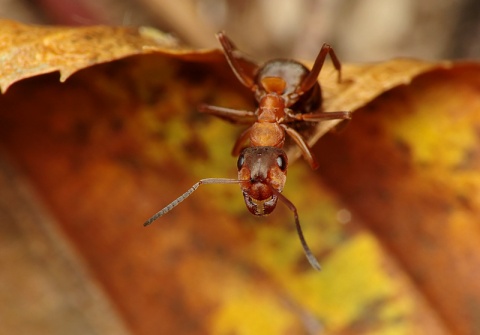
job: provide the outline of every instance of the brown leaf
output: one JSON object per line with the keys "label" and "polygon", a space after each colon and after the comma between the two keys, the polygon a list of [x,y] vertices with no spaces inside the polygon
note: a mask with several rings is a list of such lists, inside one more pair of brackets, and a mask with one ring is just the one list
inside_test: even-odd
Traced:
{"label": "brown leaf", "polygon": [[396,88],[358,111],[355,120],[344,136],[323,138],[316,149],[322,159],[320,175],[327,183],[369,227],[398,260],[417,288],[423,293],[445,321],[452,334],[474,334],[480,332],[478,324],[480,300],[480,286],[478,281],[480,262],[478,219],[480,212],[480,181],[478,172],[480,167],[480,140],[478,131],[480,124],[480,69],[478,64],[457,64],[449,70],[441,69],[418,77],[410,85]]}
{"label": "brown leaf", "polygon": [[1,155],[0,164],[0,261],[4,270],[0,276],[2,284],[0,286],[0,320],[2,331],[19,334],[111,334],[128,335],[128,331],[103,291],[96,282],[92,280],[77,252],[73,250],[56,224],[42,206],[38,206],[38,200],[22,178]]}

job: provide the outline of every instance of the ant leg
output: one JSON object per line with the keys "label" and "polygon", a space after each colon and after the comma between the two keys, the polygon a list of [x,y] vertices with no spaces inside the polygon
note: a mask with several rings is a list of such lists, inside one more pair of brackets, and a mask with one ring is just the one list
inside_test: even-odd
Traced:
{"label": "ant leg", "polygon": [[341,82],[341,64],[336,55],[332,47],[327,44],[323,44],[321,49],[309,74],[304,78],[301,84],[297,87],[296,93],[301,94],[310,90],[314,85],[317,82],[319,74],[322,68],[327,55],[330,55],[330,57],[336,70],[338,71],[338,82]]}
{"label": "ant leg", "polygon": [[297,210],[294,204],[287,198],[282,194],[270,186],[274,194],[293,212],[294,216],[297,233],[303,248],[308,261],[313,268],[319,271],[322,269],[318,261],[313,254],[310,249],[305,239],[300,223]]}
{"label": "ant leg", "polygon": [[319,165],[318,164],[314,156],[306,142],[304,140],[299,133],[292,128],[289,127],[283,124],[281,124],[281,125],[285,130],[287,134],[291,137],[300,148],[301,151],[304,158],[310,165],[313,170],[317,169]]}
{"label": "ant leg", "polygon": [[249,111],[239,110],[202,104],[198,107],[199,112],[213,115],[230,122],[236,124],[249,124],[253,123],[258,119],[254,112]]}
{"label": "ant leg", "polygon": [[231,40],[228,38],[224,32],[220,32],[215,35],[222,46],[226,59],[235,75],[242,84],[250,89],[255,90],[256,86],[255,81],[255,74],[259,67],[256,63],[250,60],[246,57],[240,52],[238,50]]}
{"label": "ant leg", "polygon": [[298,113],[291,116],[292,117],[296,120],[300,120],[312,122],[317,122],[329,120],[340,120],[351,119],[352,113],[353,112],[343,111],[339,111],[337,112],[320,112],[301,114],[303,113]]}
{"label": "ant leg", "polygon": [[239,156],[240,153],[243,148],[244,143],[246,142],[250,135],[251,127],[249,127],[244,131],[242,132],[236,141],[232,150],[232,155],[235,156]]}

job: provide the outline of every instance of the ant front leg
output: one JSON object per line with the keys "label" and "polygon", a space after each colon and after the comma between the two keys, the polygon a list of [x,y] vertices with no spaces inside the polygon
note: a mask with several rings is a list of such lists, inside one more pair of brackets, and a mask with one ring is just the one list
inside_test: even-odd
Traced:
{"label": "ant front leg", "polygon": [[250,60],[238,50],[232,41],[228,38],[224,32],[220,32],[215,35],[222,46],[226,59],[239,81],[245,86],[249,88],[254,91],[257,86],[255,82],[255,75],[259,67],[256,63]]}
{"label": "ant front leg", "polygon": [[203,104],[198,107],[199,112],[213,115],[230,122],[236,124],[251,124],[253,123],[258,119],[254,112],[242,110],[238,110],[227,108]]}
{"label": "ant front leg", "polygon": [[240,153],[243,149],[245,144],[249,138],[252,127],[250,127],[243,131],[237,139],[232,150],[232,156],[239,156]]}
{"label": "ant front leg", "polygon": [[297,88],[296,93],[300,95],[310,90],[317,82],[319,74],[324,64],[327,55],[330,55],[330,57],[336,70],[338,71],[338,82],[341,82],[341,64],[336,55],[332,47],[327,44],[323,44],[321,49],[310,72],[303,80]]}
{"label": "ant front leg", "polygon": [[316,170],[319,166],[310,148],[298,132],[292,128],[289,127],[283,124],[281,124],[285,131],[295,142],[299,147],[304,158],[310,165],[313,170]]}

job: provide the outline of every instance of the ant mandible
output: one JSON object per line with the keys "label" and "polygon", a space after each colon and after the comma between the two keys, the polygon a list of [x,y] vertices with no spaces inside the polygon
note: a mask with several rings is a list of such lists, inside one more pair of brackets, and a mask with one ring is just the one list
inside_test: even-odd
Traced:
{"label": "ant mandible", "polygon": [[[279,199],[293,212],[298,235],[309,263],[316,269],[320,271],[320,266],[307,244],[300,225],[297,209],[282,193],[286,180],[288,159],[283,147],[285,140],[285,133],[289,135],[299,147],[303,156],[314,170],[318,165],[308,145],[295,128],[299,123],[351,118],[351,112],[325,112],[321,110],[322,98],[320,86],[317,79],[327,55],[329,55],[338,74],[338,81],[341,82],[341,65],[332,48],[327,44],[323,45],[311,70],[297,61],[278,59],[269,61],[260,66],[243,56],[228,37],[221,31],[216,36],[223,48],[226,59],[239,81],[253,92],[258,105],[257,109],[253,112],[206,105],[199,106],[200,112],[211,114],[236,124],[253,124],[238,137],[233,149],[233,155],[240,155],[237,162],[238,179],[214,178],[201,179],[187,191],[145,222],[143,226],[147,226],[171,210],[188,197],[202,184],[240,184],[246,205],[251,213],[258,216],[268,215],[274,210]],[[247,140],[251,145],[243,148]]]}

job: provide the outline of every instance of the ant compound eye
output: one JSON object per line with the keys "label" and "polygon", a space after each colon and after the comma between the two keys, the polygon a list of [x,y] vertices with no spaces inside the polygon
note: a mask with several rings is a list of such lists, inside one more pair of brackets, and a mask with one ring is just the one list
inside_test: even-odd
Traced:
{"label": "ant compound eye", "polygon": [[285,171],[287,167],[287,161],[285,156],[281,155],[282,156],[278,156],[276,160],[277,162],[277,164],[282,171]]}
{"label": "ant compound eye", "polygon": [[243,166],[245,159],[243,152],[239,157],[237,161],[237,169],[240,170]]}

